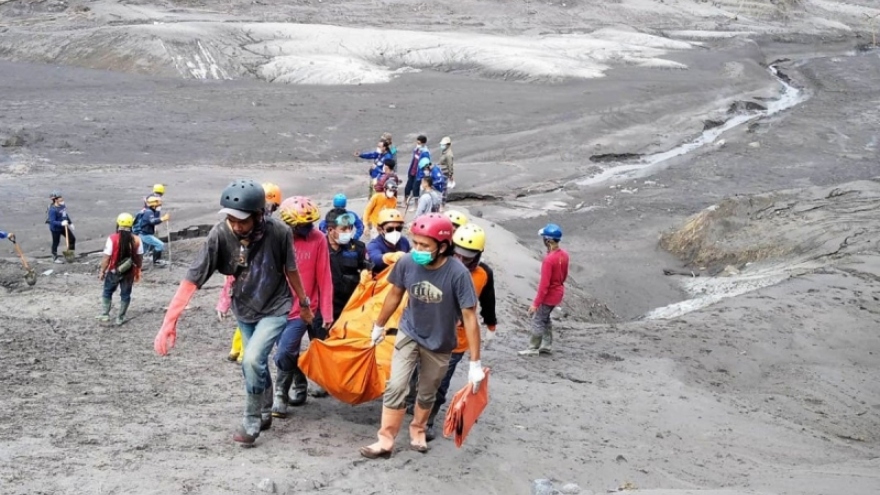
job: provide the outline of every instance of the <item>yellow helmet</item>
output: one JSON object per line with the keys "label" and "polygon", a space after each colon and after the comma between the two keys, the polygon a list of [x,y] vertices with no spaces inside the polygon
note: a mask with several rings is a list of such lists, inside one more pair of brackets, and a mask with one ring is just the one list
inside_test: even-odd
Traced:
{"label": "yellow helmet", "polygon": [[146,201],[148,206],[161,206],[162,203],[162,199],[158,196],[149,196]]}
{"label": "yellow helmet", "polygon": [[118,215],[116,221],[118,228],[132,228],[134,223],[134,218],[131,214],[127,213],[122,213]]}
{"label": "yellow helmet", "polygon": [[165,192],[165,186],[162,184],[155,184],[153,187],[153,193],[158,194],[164,194]]}
{"label": "yellow helmet", "polygon": [[457,246],[472,251],[484,252],[486,236],[484,229],[475,224],[467,224],[455,229],[453,236],[453,243]]}
{"label": "yellow helmet", "polygon": [[457,228],[468,224],[468,218],[464,214],[459,211],[455,210],[449,210],[444,213],[452,222],[455,227]]}
{"label": "yellow helmet", "polygon": [[279,217],[288,225],[296,225],[317,222],[320,218],[320,213],[316,205],[308,197],[295,196],[287,199],[282,202],[279,210]]}
{"label": "yellow helmet", "polygon": [[272,203],[279,206],[282,202],[282,193],[280,188],[277,184],[267,182],[262,184],[263,190],[264,188],[267,203]]}
{"label": "yellow helmet", "polygon": [[390,208],[392,209],[384,209],[379,212],[378,219],[378,225],[382,226],[386,223],[393,222],[398,222],[403,223],[404,219],[400,212],[396,209]]}

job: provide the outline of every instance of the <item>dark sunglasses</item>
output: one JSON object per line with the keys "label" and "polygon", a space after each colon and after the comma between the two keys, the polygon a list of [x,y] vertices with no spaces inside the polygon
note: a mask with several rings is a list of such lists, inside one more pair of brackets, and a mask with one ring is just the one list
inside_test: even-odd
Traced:
{"label": "dark sunglasses", "polygon": [[390,227],[384,228],[384,230],[386,233],[390,233],[395,231],[400,232],[402,232],[403,228],[402,226],[397,226],[399,227]]}

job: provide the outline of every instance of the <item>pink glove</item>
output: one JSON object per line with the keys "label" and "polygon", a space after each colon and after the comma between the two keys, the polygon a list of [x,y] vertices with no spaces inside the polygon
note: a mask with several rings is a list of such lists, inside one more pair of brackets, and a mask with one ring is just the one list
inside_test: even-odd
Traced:
{"label": "pink glove", "polygon": [[185,280],[181,282],[177,292],[171,302],[167,311],[161,328],[154,341],[154,349],[156,353],[162,356],[166,355],[174,347],[176,340],[176,325],[183,311],[188,304],[197,289],[196,285],[189,281]]}
{"label": "pink glove", "polygon": [[232,285],[235,280],[233,276],[227,276],[223,287],[220,294],[216,307],[216,311],[221,314],[225,314],[229,312],[231,304],[231,298],[230,294]]}

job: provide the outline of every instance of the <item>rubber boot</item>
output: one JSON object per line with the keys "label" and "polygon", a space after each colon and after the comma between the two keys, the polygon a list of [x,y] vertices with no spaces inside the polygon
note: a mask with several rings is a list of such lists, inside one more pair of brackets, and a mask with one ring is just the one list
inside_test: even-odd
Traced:
{"label": "rubber boot", "polygon": [[131,301],[122,301],[120,305],[119,312],[115,321],[115,325],[121,325],[125,323],[125,317]]}
{"label": "rubber boot", "polygon": [[101,322],[108,322],[110,319],[109,313],[111,308],[112,301],[108,298],[102,298],[102,313],[95,317]]}
{"label": "rubber boot", "polygon": [[307,394],[308,382],[307,378],[298,367],[292,372],[293,376],[293,383],[289,403],[290,406],[298,407],[304,405],[307,400]]}
{"label": "rubber boot", "polygon": [[232,339],[231,346],[229,354],[227,360],[231,362],[240,362],[239,357],[242,353],[242,346],[241,333],[240,328],[236,327]]}
{"label": "rubber boot", "polygon": [[425,431],[426,442],[430,442],[436,438],[436,432],[434,428],[436,416],[437,416],[442,405],[442,403],[438,400],[436,400],[434,405],[431,410],[427,423]]}
{"label": "rubber boot", "polygon": [[381,425],[377,435],[378,441],[375,443],[360,449],[360,454],[364,457],[371,459],[383,458],[387,459],[391,457],[395,439],[400,429],[404,419],[405,413],[405,409],[393,409],[383,406],[382,412]]}
{"label": "rubber boot", "polygon": [[274,391],[274,398],[271,413],[272,416],[278,418],[287,418],[289,413],[288,409],[289,401],[289,393],[294,377],[294,373],[278,370]]}
{"label": "rubber boot", "polygon": [[261,415],[260,430],[261,432],[267,430],[272,427],[273,419],[272,411],[273,405],[274,390],[272,386],[265,388],[261,401]]}
{"label": "rubber boot", "polygon": [[527,356],[530,355],[535,355],[539,354],[539,349],[542,343],[542,336],[531,335],[530,338],[529,348],[518,352],[519,355]]}
{"label": "rubber boot", "polygon": [[426,426],[431,414],[432,408],[423,408],[417,403],[414,408],[414,412],[412,421],[410,425],[410,449],[425,454],[428,450],[426,435]]}
{"label": "rubber boot", "polygon": [[241,425],[236,430],[233,436],[233,440],[245,447],[249,447],[253,446],[260,433],[262,401],[262,394],[247,394],[246,398],[244,414]]}
{"label": "rubber boot", "polygon": [[552,329],[548,328],[543,336],[539,349],[539,354],[552,354],[552,346],[553,338]]}

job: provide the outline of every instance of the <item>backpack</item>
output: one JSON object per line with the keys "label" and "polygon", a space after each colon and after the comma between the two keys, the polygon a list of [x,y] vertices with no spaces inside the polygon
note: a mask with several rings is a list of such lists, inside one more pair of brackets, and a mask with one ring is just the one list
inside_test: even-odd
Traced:
{"label": "backpack", "polygon": [[135,235],[140,235],[142,232],[142,227],[141,225],[143,221],[144,210],[142,210],[136,214],[134,220],[132,231]]}

